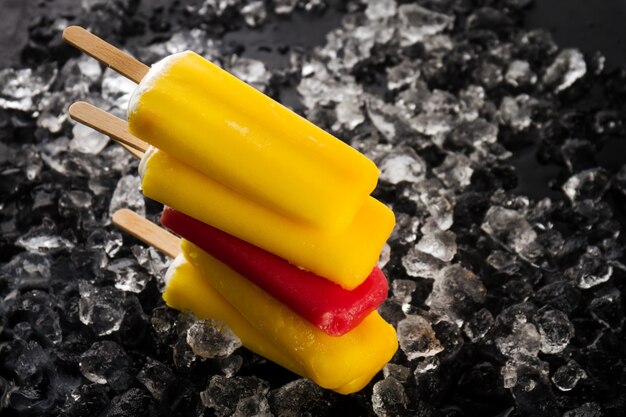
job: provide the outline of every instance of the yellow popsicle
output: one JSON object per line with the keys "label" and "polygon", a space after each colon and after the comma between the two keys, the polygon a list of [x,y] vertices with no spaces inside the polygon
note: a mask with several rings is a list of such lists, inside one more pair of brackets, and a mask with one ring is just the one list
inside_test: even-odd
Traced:
{"label": "yellow popsicle", "polygon": [[205,176],[162,151],[151,148],[144,157],[140,165],[143,192],[147,196],[199,220],[284,258],[293,264],[322,276],[348,289],[353,289],[362,283],[375,266],[385,241],[391,232],[395,222],[393,212],[372,197],[368,197],[349,227],[340,233],[331,235],[313,227],[277,214]]}
{"label": "yellow popsicle", "polygon": [[[201,273],[180,255],[174,262],[168,272],[167,286],[163,297],[169,307],[183,311],[191,311],[199,318],[210,318],[219,320],[227,324],[247,348],[303,377],[307,377],[306,373],[292,357],[255,328],[204,279]],[[356,392],[366,385],[371,380],[371,376],[367,375],[357,378],[341,386],[330,389],[343,394],[348,394]]]}
{"label": "yellow popsicle", "polygon": [[131,132],[138,137],[175,157],[220,183],[272,210],[330,232],[336,232],[347,227],[376,185],[379,172],[375,164],[357,151],[232,75],[191,51],[186,51],[168,57],[154,65],[139,85],[129,104],[128,118]]}
{"label": "yellow popsicle", "polygon": [[384,321],[377,312],[373,312],[356,328],[340,337],[330,336],[306,321],[246,279],[189,242],[182,240],[182,251],[186,259],[199,270],[206,281],[257,330],[284,353],[289,354],[298,367],[304,371],[302,375],[311,379],[321,386],[343,393],[359,391],[389,361],[397,349],[397,340],[393,327]]}

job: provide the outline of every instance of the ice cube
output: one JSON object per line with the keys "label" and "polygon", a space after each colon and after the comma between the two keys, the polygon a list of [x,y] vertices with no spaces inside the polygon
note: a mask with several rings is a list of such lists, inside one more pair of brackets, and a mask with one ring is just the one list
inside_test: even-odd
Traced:
{"label": "ice cube", "polygon": [[469,318],[469,315],[478,309],[485,302],[487,291],[479,278],[472,272],[458,264],[454,264],[440,270],[435,277],[433,289],[426,302],[434,313],[448,317],[460,325]]}
{"label": "ice cube", "polygon": [[106,146],[109,142],[109,137],[96,131],[91,128],[77,122],[72,129],[72,136],[73,138],[70,143],[70,149],[87,154],[99,154]]}
{"label": "ice cube", "polygon": [[237,349],[242,346],[240,339],[223,323],[216,320],[200,320],[194,323],[187,331],[187,342],[196,355],[208,358],[225,357],[229,356]]}
{"label": "ice cube", "polygon": [[79,313],[80,321],[84,324],[90,326],[96,334],[103,336],[118,331],[124,318],[125,314],[123,307],[124,298],[124,293],[113,288],[109,287],[97,287],[87,281],[81,280],[79,283],[80,298],[79,303]]}
{"label": "ice cube", "polygon": [[122,348],[115,342],[106,340],[93,343],[90,348],[81,355],[79,365],[81,373],[89,380],[95,383],[102,384],[108,384],[113,389],[119,392],[128,388],[132,380],[130,368],[130,359]]}
{"label": "ice cube", "polygon": [[139,177],[135,175],[125,175],[119,180],[111,198],[109,209],[109,213],[111,216],[118,210],[122,208],[126,208],[134,211],[141,216],[145,218],[145,203],[143,195],[141,192],[141,181]]}
{"label": "ice cube", "polygon": [[456,236],[453,232],[436,230],[434,232],[424,235],[420,240],[416,246],[417,250],[430,255],[445,262],[450,262],[454,257],[457,251]]}
{"label": "ice cube", "polygon": [[417,358],[432,356],[444,350],[443,347],[437,338],[435,333],[429,321],[423,317],[416,315],[410,315],[398,323],[397,328],[397,333],[400,346],[403,351],[409,360],[413,360]]}
{"label": "ice cube", "polygon": [[407,409],[409,400],[403,386],[399,381],[392,377],[388,377],[374,384],[371,398],[374,413],[379,417],[392,417],[402,415]]}
{"label": "ice cube", "polygon": [[213,410],[216,416],[223,417],[234,415],[242,416],[245,408],[254,407],[253,413],[246,414],[249,415],[269,416],[269,407],[266,396],[269,390],[269,385],[264,381],[256,377],[238,377],[228,378],[219,375],[215,375],[210,378],[209,384],[206,390],[200,393],[201,398],[205,406]]}
{"label": "ice cube", "polygon": [[261,25],[265,21],[267,17],[267,13],[264,2],[259,0],[250,2],[240,9],[240,11],[247,25],[251,27],[255,27]]}
{"label": "ice cube", "polygon": [[426,164],[417,154],[413,149],[406,147],[397,147],[383,158],[378,164],[381,170],[380,179],[393,184],[397,184],[403,181],[412,182],[417,182],[421,180],[425,177],[426,169]]}
{"label": "ice cube", "polygon": [[565,90],[572,86],[575,82],[586,74],[587,70],[587,66],[583,55],[579,50],[570,48],[571,49],[565,49],[558,54],[551,65],[545,71],[543,77],[543,83],[554,88],[555,92],[559,92]]}
{"label": "ice cube", "polygon": [[575,388],[575,387],[580,380],[587,378],[586,372],[573,360],[569,360],[566,364],[558,368],[552,376],[552,381],[559,390],[564,391],[570,391]]}
{"label": "ice cube", "polygon": [[566,314],[558,310],[550,309],[546,309],[537,315],[534,320],[538,327],[540,338],[540,348],[543,353],[554,354],[562,352],[567,346],[574,335],[574,326],[569,320]]}

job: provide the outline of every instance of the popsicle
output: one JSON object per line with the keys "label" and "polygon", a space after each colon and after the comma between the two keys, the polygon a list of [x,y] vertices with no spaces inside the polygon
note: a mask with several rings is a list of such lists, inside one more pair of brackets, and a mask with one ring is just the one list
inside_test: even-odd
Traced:
{"label": "popsicle", "polygon": [[376,185],[379,171],[374,163],[354,149],[194,52],[188,51],[171,55],[153,65],[136,89],[129,102],[128,117],[130,133],[164,151],[215,181],[275,212],[331,233],[343,230],[348,226]]}
{"label": "popsicle", "polygon": [[381,270],[375,267],[366,280],[352,291],[345,290],[338,285],[312,273],[295,267],[277,256],[188,216],[169,207],[165,207],[161,217],[161,224],[197,246],[262,289],[277,300],[320,329],[333,336],[340,336],[353,329],[370,313],[386,299],[389,284]]}
{"label": "popsicle", "polygon": [[[302,375],[311,379],[324,388],[333,389],[343,394],[359,390],[390,360],[398,347],[394,328],[384,321],[376,311],[372,312],[356,327],[342,336],[336,337],[330,336],[296,314],[247,279],[203,251],[191,243],[183,239],[181,245],[182,252],[186,260],[198,269],[206,283],[214,289],[254,327],[283,352],[288,354],[303,371]],[[171,307],[179,309],[187,307],[189,297],[186,290],[182,296],[166,289],[165,300]]]}
{"label": "popsicle", "polygon": [[368,276],[376,264],[381,250],[395,223],[393,212],[374,198],[368,197],[347,230],[332,235],[313,227],[277,214],[214,181],[164,152],[152,147],[144,155],[139,168],[142,179],[142,188],[145,195],[205,223],[272,253],[299,267],[314,273],[351,290],[360,285]]}

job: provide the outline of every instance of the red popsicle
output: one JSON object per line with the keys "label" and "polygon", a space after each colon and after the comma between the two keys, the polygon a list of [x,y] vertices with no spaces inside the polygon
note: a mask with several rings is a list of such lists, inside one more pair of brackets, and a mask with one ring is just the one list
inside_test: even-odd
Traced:
{"label": "red popsicle", "polygon": [[388,281],[380,269],[374,268],[372,272],[362,284],[351,291],[310,272],[300,269],[277,256],[166,206],[161,217],[161,223],[185,239],[190,241],[258,286],[298,314],[328,334],[334,336],[341,336],[355,327],[371,312],[385,300],[388,290]]}

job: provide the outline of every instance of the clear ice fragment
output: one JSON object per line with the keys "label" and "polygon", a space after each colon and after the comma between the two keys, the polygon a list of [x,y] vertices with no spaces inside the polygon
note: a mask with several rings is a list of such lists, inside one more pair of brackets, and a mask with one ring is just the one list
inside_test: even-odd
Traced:
{"label": "clear ice fragment", "polygon": [[429,10],[416,4],[404,4],[398,7],[398,15],[400,23],[400,42],[401,46],[409,46],[423,41],[428,37],[442,32],[447,29],[451,28],[454,22],[454,16],[451,16]]}
{"label": "clear ice fragment", "polygon": [[594,168],[583,171],[572,176],[563,184],[562,188],[564,192],[572,202],[577,202],[582,200],[589,199],[598,202],[606,190],[609,184],[609,177],[606,171],[602,168]]}
{"label": "clear ice fragment", "polygon": [[566,314],[561,311],[549,309],[543,311],[537,315],[534,319],[539,331],[540,337],[540,348],[543,353],[554,354],[562,352],[567,346],[574,335],[574,326],[569,320]]}
{"label": "clear ice fragment", "polygon": [[79,306],[79,317],[81,322],[86,325],[91,327],[96,334],[100,336],[111,334],[119,329],[126,313],[123,308],[124,297],[124,293],[113,288],[109,287],[97,287],[87,281],[79,281],[79,288],[80,295]]}
{"label": "clear ice fragment", "polygon": [[585,379],[587,376],[586,372],[573,360],[569,360],[566,364],[558,368],[552,376],[552,381],[559,390],[564,391],[571,391],[581,379]]}
{"label": "clear ice fragment", "polygon": [[429,321],[423,317],[415,315],[410,315],[398,323],[397,328],[397,333],[400,346],[403,351],[409,360],[413,360],[417,358],[433,356],[442,351],[443,347],[437,338],[435,333]]}
{"label": "clear ice fragment", "polygon": [[458,264],[454,264],[440,270],[435,277],[433,289],[426,302],[434,313],[448,317],[460,325],[469,318],[469,315],[478,309],[486,300],[486,289],[479,278],[472,272]]}
{"label": "clear ice fragment", "polygon": [[267,12],[263,1],[258,0],[250,2],[243,7],[242,7],[240,11],[247,25],[251,27],[256,27],[263,23],[267,17]]}
{"label": "clear ice fragment", "polygon": [[118,210],[122,208],[126,208],[134,211],[144,218],[145,216],[145,203],[143,195],[141,192],[141,181],[139,177],[135,175],[125,175],[119,180],[111,198],[109,209],[109,213],[111,216]]}
{"label": "clear ice fragment", "polygon": [[123,386],[128,386],[132,377],[129,375],[130,359],[122,348],[115,342],[106,340],[93,343],[91,347],[80,356],[79,367],[82,374],[89,380],[95,383],[102,384],[109,384],[117,390],[123,389]]}
{"label": "clear ice fragment", "polygon": [[573,85],[576,81],[584,76],[587,71],[587,66],[583,55],[578,49],[565,49],[558,54],[553,62],[545,71],[543,77],[543,83],[554,88],[554,91],[559,92],[565,90]]}
{"label": "clear ice fragment", "polygon": [[439,259],[418,250],[416,246],[412,246],[404,257],[403,257],[401,262],[409,276],[428,278],[435,278],[440,270],[446,265],[444,262]]}
{"label": "clear ice fragment", "polygon": [[399,381],[392,377],[388,377],[376,383],[373,388],[372,395],[372,404],[374,413],[379,417],[392,417],[401,415],[407,409],[409,400],[403,386]]}
{"label": "clear ice fragment", "polygon": [[86,154],[99,154],[106,146],[109,142],[109,137],[96,131],[93,129],[82,124],[79,123],[73,126],[72,132],[73,138],[70,143],[70,149]]}
{"label": "clear ice fragment", "polygon": [[209,384],[206,390],[200,393],[201,400],[206,407],[212,409],[217,417],[223,417],[237,415],[242,416],[244,409],[251,406],[257,408],[257,413],[247,414],[249,415],[270,416],[266,396],[269,390],[269,385],[264,381],[256,377],[236,377],[228,378],[219,375],[215,375],[210,378]]}
{"label": "clear ice fragment", "polygon": [[195,354],[202,357],[211,358],[215,358],[226,357],[230,355],[237,349],[242,346],[240,339],[223,323],[216,320],[197,320],[187,331],[187,342]]}
{"label": "clear ice fragment", "polygon": [[450,262],[454,257],[457,251],[456,236],[452,231],[442,231],[438,230],[431,233],[424,235],[416,245],[416,249],[424,253],[428,254],[445,262]]}
{"label": "clear ice fragment", "polygon": [[397,184],[404,181],[411,182],[416,182],[421,180],[425,177],[426,171],[426,164],[413,149],[406,147],[398,147],[384,157],[378,164],[381,170],[380,179],[393,184]]}

